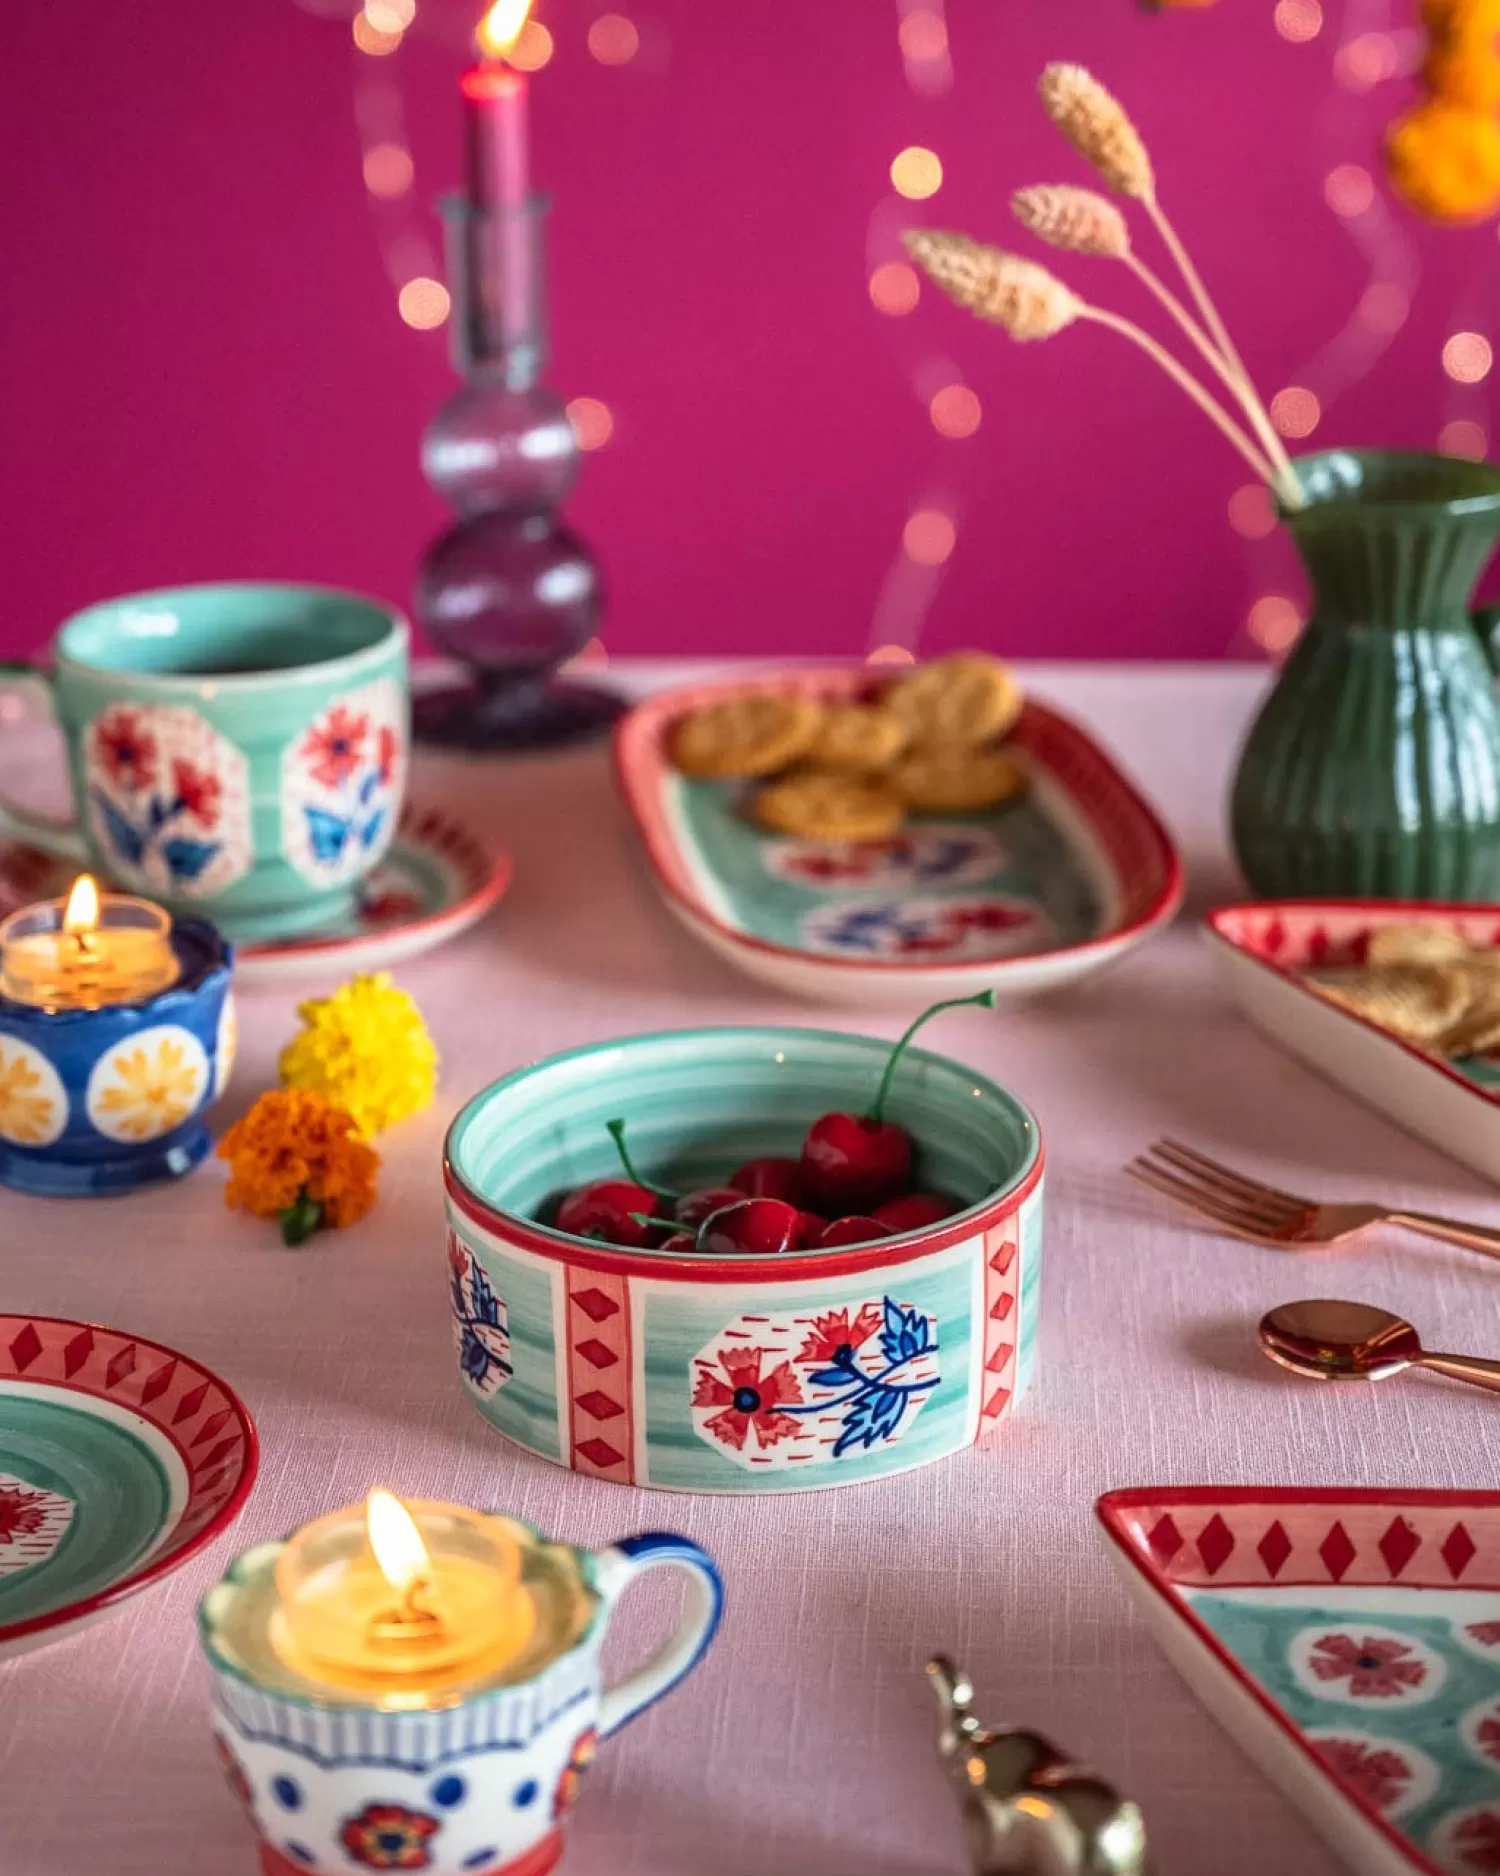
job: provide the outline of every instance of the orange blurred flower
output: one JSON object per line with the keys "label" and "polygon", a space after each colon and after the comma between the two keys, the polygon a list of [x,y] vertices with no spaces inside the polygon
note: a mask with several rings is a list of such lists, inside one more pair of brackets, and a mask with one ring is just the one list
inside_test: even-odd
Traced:
{"label": "orange blurred flower", "polygon": [[298,1244],[320,1227],[346,1227],[361,1218],[374,1205],[379,1157],[360,1137],[353,1118],[314,1093],[300,1088],[266,1092],[220,1141],[217,1154],[231,1166],[225,1194],[227,1206],[281,1222],[285,1243]]}

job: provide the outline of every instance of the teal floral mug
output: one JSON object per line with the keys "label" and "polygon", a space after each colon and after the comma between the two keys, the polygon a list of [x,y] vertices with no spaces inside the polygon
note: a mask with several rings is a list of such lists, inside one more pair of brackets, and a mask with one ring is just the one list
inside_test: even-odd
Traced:
{"label": "teal floral mug", "polygon": [[92,867],[114,881],[183,913],[208,915],[233,938],[266,940],[314,929],[346,914],[359,882],[384,855],[399,817],[407,769],[409,734],[408,629],[400,614],[368,598],[313,586],[245,583],[165,589],[102,602],[70,618],[57,635],[50,672],[10,667],[6,677],[42,676],[66,740],[76,819],[49,820],[0,797],[0,831]]}

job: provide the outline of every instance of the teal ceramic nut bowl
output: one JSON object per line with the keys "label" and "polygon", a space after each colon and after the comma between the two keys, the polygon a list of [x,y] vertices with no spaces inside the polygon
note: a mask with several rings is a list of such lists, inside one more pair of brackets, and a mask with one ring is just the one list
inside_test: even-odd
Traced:
{"label": "teal ceramic nut bowl", "polygon": [[827,1111],[867,1109],[891,1050],[884,1040],[798,1028],[698,1028],[603,1043],[555,1056],[491,1084],[464,1107],[449,1130],[445,1163],[450,1293],[461,1382],[478,1411],[512,1441],[558,1464],[623,1483],[718,1494],[813,1489],[873,1479],[948,1455],[992,1431],[1026,1389],[1035,1364],[1040,1293],[1043,1147],[1035,1118],[1011,1093],[948,1058],[911,1049],[894,1080],[885,1114],[914,1136],[921,1183],[959,1198],[965,1208],[935,1226],[865,1245],[764,1256],[676,1254],[623,1248],[569,1236],[537,1221],[552,1195],[618,1170],[606,1121],[627,1115],[633,1156],[653,1180],[684,1190],[722,1184],[727,1171],[750,1157],[793,1152],[810,1122]]}
{"label": "teal ceramic nut bowl", "polygon": [[0,800],[0,829],[94,868],[177,912],[205,914],[236,939],[265,939],[314,930],[347,914],[358,882],[384,855],[399,819],[409,742],[408,630],[399,613],[357,595],[311,586],[245,583],[165,589],[103,602],[72,617],[58,633],[48,683],[66,743],[77,822],[57,823]]}

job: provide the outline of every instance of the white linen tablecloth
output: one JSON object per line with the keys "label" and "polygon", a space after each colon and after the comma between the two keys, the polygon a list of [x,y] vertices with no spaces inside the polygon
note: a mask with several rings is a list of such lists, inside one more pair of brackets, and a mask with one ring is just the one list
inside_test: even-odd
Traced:
{"label": "white linen tablecloth", "polygon": [[[1483,1395],[1421,1376],[1350,1390],[1297,1383],[1256,1354],[1252,1327],[1266,1307],[1299,1294],[1346,1294],[1408,1311],[1436,1346],[1500,1354],[1495,1271],[1477,1258],[1393,1233],[1304,1261],[1199,1232],[1123,1179],[1121,1163],[1164,1131],[1311,1193],[1368,1195],[1500,1221],[1497,1194],[1271,1047],[1232,1011],[1195,929],[1198,911],[1237,892],[1220,834],[1227,773],[1264,673],[1247,668],[1047,666],[1022,672],[1035,692],[1076,714],[1118,753],[1175,827],[1193,882],[1180,924],[1105,977],[1026,1010],[949,1017],[937,1045],[1013,1086],[1039,1113],[1050,1156],[1041,1366],[1034,1392],[988,1444],[924,1470],[848,1490],[771,1499],[660,1495],[573,1476],[509,1447],[466,1404],[455,1375],[445,1283],[439,1150],[448,1117],[481,1084],[529,1057],[626,1032],[691,1023],[828,1020],[740,978],[692,940],[656,901],[601,751],[506,763],[420,755],[413,792],[443,800],[516,853],[512,892],[479,929],[397,973],[423,1005],[444,1057],[439,1107],[387,1137],[381,1203],[366,1224],[289,1253],[272,1229],[227,1215],[217,1161],[177,1186],[111,1202],[43,1202],[0,1191],[0,1308],[98,1319],[180,1347],[223,1372],[257,1416],[264,1451],[259,1484],[232,1535],[80,1637],[0,1667],[0,1876],[251,1876],[255,1854],[210,1750],[193,1606],[235,1551],[362,1496],[371,1485],[501,1507],[587,1545],[653,1526],[689,1533],[722,1560],[730,1592],[723,1635],[693,1679],[604,1750],[574,1820],[567,1876],[956,1876],[965,1868],[957,1808],[934,1755],[935,1711],[920,1666],[939,1647],[969,1667],[986,1721],[1024,1721],[1093,1760],[1145,1806],[1160,1876],[1330,1876],[1336,1862],[1186,1691],[1134,1615],[1094,1532],[1093,1499],[1112,1486],[1197,1482],[1485,1486],[1498,1482],[1500,1407]],[[293,1019],[290,994],[244,992],[243,1050],[225,1118],[269,1084]],[[639,1652],[671,1604],[642,1588],[618,1649]],[[651,666],[610,673],[637,688],[703,668]],[[891,1036],[897,1020],[837,1013],[831,1020]]]}

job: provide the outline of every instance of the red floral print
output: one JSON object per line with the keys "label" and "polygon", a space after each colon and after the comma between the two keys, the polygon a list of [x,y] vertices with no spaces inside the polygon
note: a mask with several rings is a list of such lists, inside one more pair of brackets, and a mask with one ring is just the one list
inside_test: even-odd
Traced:
{"label": "red floral print", "polygon": [[797,1418],[777,1410],[784,1405],[801,1403],[803,1396],[789,1363],[783,1361],[764,1376],[760,1371],[767,1351],[755,1348],[724,1350],[719,1357],[726,1380],[704,1365],[700,1367],[693,1397],[693,1406],[718,1406],[724,1410],[705,1421],[706,1430],[737,1450],[742,1450],[753,1429],[758,1447],[765,1450],[799,1431]]}
{"label": "red floral print", "polygon": [[11,1541],[18,1536],[34,1534],[42,1528],[45,1516],[45,1499],[43,1493],[24,1490],[18,1487],[0,1487],[0,1543]]}
{"label": "red floral print", "polygon": [[1351,1739],[1334,1739],[1317,1742],[1315,1749],[1318,1755],[1340,1779],[1352,1787],[1378,1810],[1385,1810],[1399,1800],[1411,1780],[1411,1767],[1398,1751]]}
{"label": "red floral print", "polygon": [[1333,1633],[1314,1644],[1309,1664],[1317,1679],[1327,1682],[1348,1679],[1351,1698],[1400,1698],[1406,1690],[1417,1687],[1427,1678],[1427,1668],[1407,1643],[1367,1636],[1357,1642],[1351,1634]]}
{"label": "red floral print", "polygon": [[1484,1755],[1492,1760],[1500,1761],[1500,1718],[1493,1713],[1480,1723],[1476,1731],[1476,1742]]}
{"label": "red floral print", "polygon": [[112,781],[133,793],[149,788],[155,780],[156,740],[141,727],[138,713],[119,707],[113,707],[99,721],[95,730],[96,746],[101,760]]}
{"label": "red floral print", "polygon": [[365,892],[360,899],[360,912],[363,919],[372,923],[386,923],[414,916],[422,911],[423,903],[419,896],[402,888],[390,888]]}
{"label": "red floral print", "polygon": [[352,1861],[365,1868],[407,1870],[428,1868],[432,1860],[430,1842],[442,1826],[437,1818],[394,1804],[369,1804],[360,1813],[344,1821],[340,1831],[340,1843]]}
{"label": "red floral print", "polygon": [[340,787],[361,761],[369,726],[367,716],[354,714],[342,705],[335,705],[322,722],[309,731],[302,747],[312,775],[322,785],[332,788]]}
{"label": "red floral print", "polygon": [[1482,1646],[1489,1647],[1500,1643],[1500,1622],[1486,1622],[1467,1626],[1466,1633]]}
{"label": "red floral print", "polygon": [[222,787],[219,777],[200,769],[185,759],[175,759],[173,765],[174,788],[181,808],[205,828],[212,828],[218,820]]}
{"label": "red floral print", "polygon": [[253,1789],[243,1768],[225,1740],[216,1732],[213,1736],[215,1750],[227,1784],[232,1793],[243,1806],[249,1808],[253,1802]]}
{"label": "red floral print", "polygon": [[393,780],[399,746],[398,739],[394,730],[388,726],[381,726],[378,731],[376,761],[381,784],[388,786]]}
{"label": "red floral print", "polygon": [[1464,1867],[1485,1876],[1491,1876],[1500,1871],[1500,1813],[1487,1809],[1467,1818],[1453,1829],[1450,1842],[1461,1859]]}
{"label": "red floral print", "polygon": [[883,1315],[874,1304],[866,1304],[851,1321],[848,1308],[816,1317],[797,1358],[801,1362],[828,1362],[852,1354],[880,1328]]}
{"label": "red floral print", "polygon": [[552,1815],[555,1823],[576,1802],[584,1773],[593,1761],[597,1747],[597,1730],[589,1727],[576,1741],[568,1762],[560,1776],[553,1798]]}
{"label": "red floral print", "polygon": [[988,903],[960,909],[954,915],[957,924],[972,930],[989,931],[1006,931],[1030,922],[1030,912],[995,903]]}

